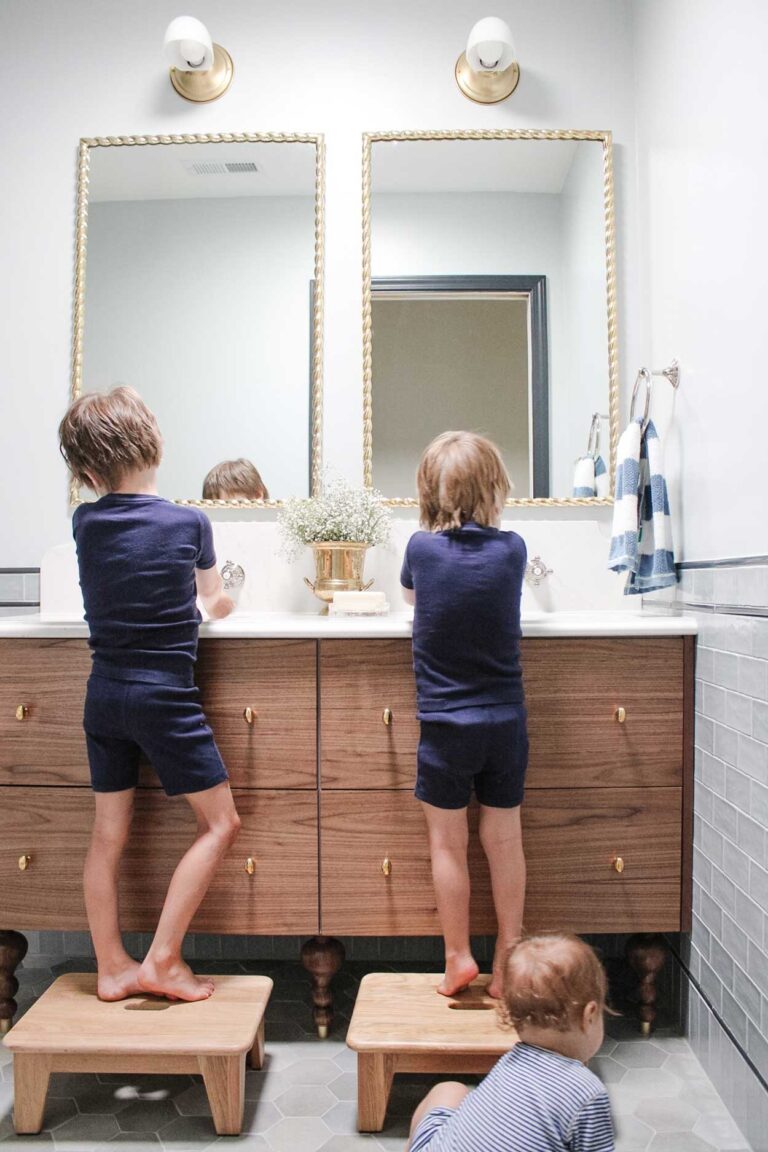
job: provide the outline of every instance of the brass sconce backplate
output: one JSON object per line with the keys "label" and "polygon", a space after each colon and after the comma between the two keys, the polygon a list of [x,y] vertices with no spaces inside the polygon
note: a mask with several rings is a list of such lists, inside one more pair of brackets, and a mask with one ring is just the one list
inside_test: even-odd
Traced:
{"label": "brass sconce backplate", "polygon": [[520,78],[519,65],[515,61],[504,71],[474,71],[470,66],[463,52],[457,62],[455,70],[456,79],[459,87],[466,96],[476,102],[486,104],[504,101],[516,88]]}
{"label": "brass sconce backplate", "polygon": [[186,72],[175,68],[170,68],[170,79],[173,87],[183,98],[195,102],[210,102],[220,97],[230,86],[234,71],[233,62],[228,52],[219,45],[213,43],[214,61],[210,70]]}

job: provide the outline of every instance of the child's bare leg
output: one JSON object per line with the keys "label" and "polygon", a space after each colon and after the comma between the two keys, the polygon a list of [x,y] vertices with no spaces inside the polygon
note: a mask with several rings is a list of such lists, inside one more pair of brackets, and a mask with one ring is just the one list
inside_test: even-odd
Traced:
{"label": "child's bare leg", "polygon": [[438,914],[444,938],[446,967],[445,976],[438,989],[441,994],[450,996],[467,986],[478,975],[479,969],[471,953],[469,931],[470,879],[467,859],[468,837],[467,809],[444,809],[422,802],[427,822],[434,885]]}
{"label": "child's bare leg", "polygon": [[181,952],[183,937],[216,872],[222,858],[237,836],[240,824],[228,782],[224,782],[209,789],[185,796],[198,818],[198,836],[178,865],[171,880],[154,938],[148,953],[140,969],[139,978],[142,989],[161,995],[184,1000],[206,999],[213,991],[213,981],[196,978],[182,958]]}
{"label": "child's bare leg", "polygon": [[445,1081],[433,1086],[416,1109],[411,1122],[408,1145],[409,1149],[415,1131],[421,1121],[430,1110],[439,1107],[457,1109],[470,1091],[467,1086],[458,1082]]}
{"label": "child's bare leg", "polygon": [[526,878],[526,869],[522,843],[520,808],[498,808],[481,805],[479,831],[481,843],[489,862],[493,897],[498,927],[492,979],[488,989],[490,995],[497,998],[502,995],[503,962],[508,950],[521,936]]}
{"label": "child's bare leg", "polygon": [[138,981],[139,964],[128,955],[123,946],[119,925],[118,879],[120,860],[127,840],[133,815],[134,788],[114,792],[95,792],[95,816],[92,837],[84,868],[84,894],[87,914],[98,965],[97,994],[103,1000],[119,1000],[141,991]]}

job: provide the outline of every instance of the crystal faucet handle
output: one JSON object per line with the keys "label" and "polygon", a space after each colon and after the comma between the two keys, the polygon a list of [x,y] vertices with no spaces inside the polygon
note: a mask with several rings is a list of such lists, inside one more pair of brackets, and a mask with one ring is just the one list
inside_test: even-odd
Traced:
{"label": "crystal faucet handle", "polygon": [[532,560],[527,563],[525,577],[527,581],[537,587],[553,570],[547,566],[540,556],[536,555]]}

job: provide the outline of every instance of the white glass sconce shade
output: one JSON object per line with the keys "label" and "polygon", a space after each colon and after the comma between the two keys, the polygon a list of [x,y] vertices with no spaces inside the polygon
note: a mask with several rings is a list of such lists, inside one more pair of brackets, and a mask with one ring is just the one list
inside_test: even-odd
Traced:
{"label": "white glass sconce shade", "polygon": [[470,31],[465,52],[459,58],[455,70],[457,82],[463,93],[475,102],[492,103],[506,99],[516,87],[519,80],[520,70],[516,61],[511,31],[504,21],[495,17],[488,17],[477,22]]}
{"label": "white glass sconce shade", "polygon": [[183,71],[208,71],[213,63],[213,44],[209,33],[203,23],[193,17],[183,16],[172,20],[166,31],[164,45],[166,59],[171,67]]}
{"label": "white glass sconce shade", "polygon": [[230,54],[218,44],[213,43],[205,25],[193,17],[183,16],[172,20],[165,32],[164,49],[166,58],[170,66],[170,80],[175,90],[186,99],[196,102],[206,102],[216,99],[226,91],[232,80],[234,69]]}

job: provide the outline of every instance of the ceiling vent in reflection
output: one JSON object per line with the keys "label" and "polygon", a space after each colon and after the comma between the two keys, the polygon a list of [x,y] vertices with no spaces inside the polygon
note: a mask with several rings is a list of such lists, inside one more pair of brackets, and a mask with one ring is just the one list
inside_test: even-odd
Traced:
{"label": "ceiling vent in reflection", "polygon": [[194,161],[183,165],[190,175],[197,176],[202,176],[236,174],[256,174],[259,170],[255,162],[249,161],[217,162]]}

